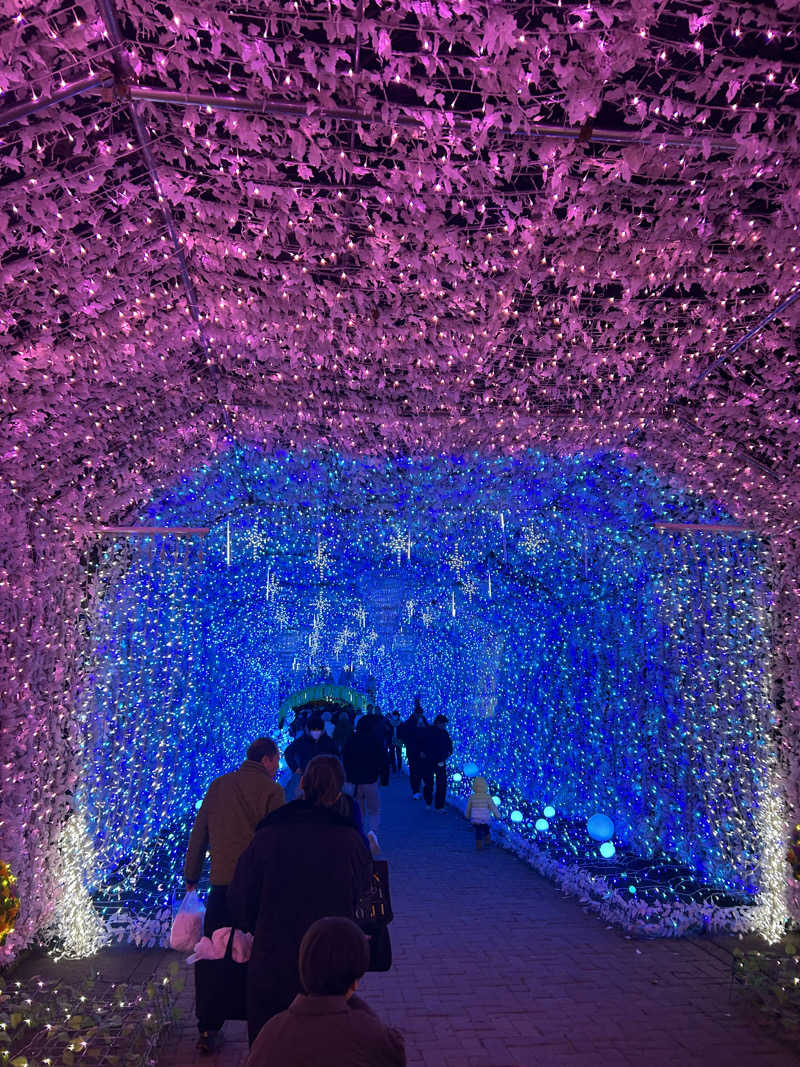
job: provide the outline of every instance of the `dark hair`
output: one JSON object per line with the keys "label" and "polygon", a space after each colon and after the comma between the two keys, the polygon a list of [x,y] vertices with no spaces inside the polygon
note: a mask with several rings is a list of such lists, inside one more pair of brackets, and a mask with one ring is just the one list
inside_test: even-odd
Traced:
{"label": "dark hair", "polygon": [[273,739],[266,737],[262,737],[255,740],[249,747],[247,751],[247,759],[252,761],[261,762],[263,758],[274,759],[278,754],[278,747],[276,743]]}
{"label": "dark hair", "polygon": [[367,937],[352,920],[342,917],[327,917],[318,920],[311,925],[302,939],[299,952],[299,972],[302,985],[309,996],[343,996],[351,987],[366,972],[370,957]]}
{"label": "dark hair", "polygon": [[330,807],[334,805],[342,789],[345,779],[344,771],[340,760],[334,755],[319,755],[311,759],[302,775],[301,784],[304,798],[313,804],[319,806]]}
{"label": "dark hair", "polygon": [[435,717],[434,721],[434,725],[444,725],[449,722],[448,718],[444,714],[440,714]]}
{"label": "dark hair", "polygon": [[310,730],[324,730],[324,725],[323,720],[319,714],[315,714],[308,719],[307,728]]}
{"label": "dark hair", "polygon": [[366,733],[372,730],[373,725],[367,716],[363,716],[358,722],[356,726],[356,733]]}

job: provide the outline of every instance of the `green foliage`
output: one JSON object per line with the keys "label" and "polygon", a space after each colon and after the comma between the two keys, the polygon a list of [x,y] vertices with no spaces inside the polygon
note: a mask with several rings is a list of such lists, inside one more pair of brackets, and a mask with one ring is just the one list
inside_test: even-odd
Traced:
{"label": "green foliage", "polygon": [[740,949],[733,950],[732,986],[763,1014],[770,1018],[784,1030],[794,1032],[800,1030],[800,944],[796,936],[789,936],[784,942],[777,945],[744,951]]}
{"label": "green foliage", "polygon": [[111,983],[102,979],[86,980],[76,986],[33,978],[0,986],[0,1061],[13,1067],[44,1067],[45,1063],[70,1067],[80,1064],[95,1067],[143,1067],[151,1061],[161,1033],[174,1017],[174,1003],[183,980],[167,977],[142,987]]}

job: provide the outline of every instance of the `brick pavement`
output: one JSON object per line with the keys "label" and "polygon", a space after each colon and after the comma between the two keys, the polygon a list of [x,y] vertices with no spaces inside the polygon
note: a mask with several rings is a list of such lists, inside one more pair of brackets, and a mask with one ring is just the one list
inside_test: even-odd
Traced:
{"label": "brick pavement", "polygon": [[[382,1018],[405,1032],[409,1065],[431,1067],[614,1067],[620,1065],[732,1067],[797,1065],[800,1059],[741,1014],[738,1005],[729,1001],[730,942],[709,940],[637,941],[611,929],[511,855],[495,848],[477,854],[471,828],[452,808],[445,817],[434,815],[408,796],[407,778],[400,778],[385,792],[381,843],[390,862],[395,920],[391,927],[395,965],[390,973],[366,975],[360,991]],[[194,1057],[190,991],[183,995],[187,1023],[173,1033],[163,1051],[159,1067],[186,1067],[201,1063],[222,1067],[239,1067],[246,1048],[243,1025],[227,1023],[228,1042],[214,1059]]]}
{"label": "brick pavement", "polygon": [[[395,963],[389,974],[366,975],[360,991],[382,1018],[405,1032],[409,1064],[413,1067],[609,1067],[638,1064],[654,1067],[790,1067],[800,1060],[789,1047],[776,1041],[729,999],[730,940],[632,941],[604,924],[508,853],[493,848],[476,854],[471,827],[451,808],[445,817],[426,812],[419,801],[411,801],[405,777],[384,792],[382,843],[390,863],[395,921],[392,926]],[[181,1019],[164,1040],[158,1067],[240,1067],[247,1051],[244,1024],[226,1023],[226,1043],[215,1057],[196,1056],[191,975],[180,1001]],[[128,965],[135,981],[166,966],[174,952],[136,953],[117,949],[93,962],[120,975]]]}

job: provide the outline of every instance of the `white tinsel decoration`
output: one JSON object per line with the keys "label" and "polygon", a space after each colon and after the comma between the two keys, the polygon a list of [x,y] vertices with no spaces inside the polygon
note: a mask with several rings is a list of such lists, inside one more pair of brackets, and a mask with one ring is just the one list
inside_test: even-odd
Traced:
{"label": "white tinsel decoration", "polygon": [[106,925],[95,909],[87,888],[87,878],[95,870],[95,850],[83,816],[75,811],[67,819],[59,838],[57,868],[55,872],[57,899],[46,933],[57,940],[58,946],[52,954],[55,959],[78,959],[93,955],[110,941]]}

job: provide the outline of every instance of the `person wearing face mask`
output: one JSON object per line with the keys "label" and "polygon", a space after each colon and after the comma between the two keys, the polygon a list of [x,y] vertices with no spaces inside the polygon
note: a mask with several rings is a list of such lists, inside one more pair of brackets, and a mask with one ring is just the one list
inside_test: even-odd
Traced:
{"label": "person wearing face mask", "polygon": [[284,757],[292,775],[286,786],[287,800],[294,799],[300,779],[311,759],[318,755],[337,755],[337,751],[332,739],[325,733],[323,719],[318,715],[312,715],[307,721],[304,733],[293,741],[286,749]]}

